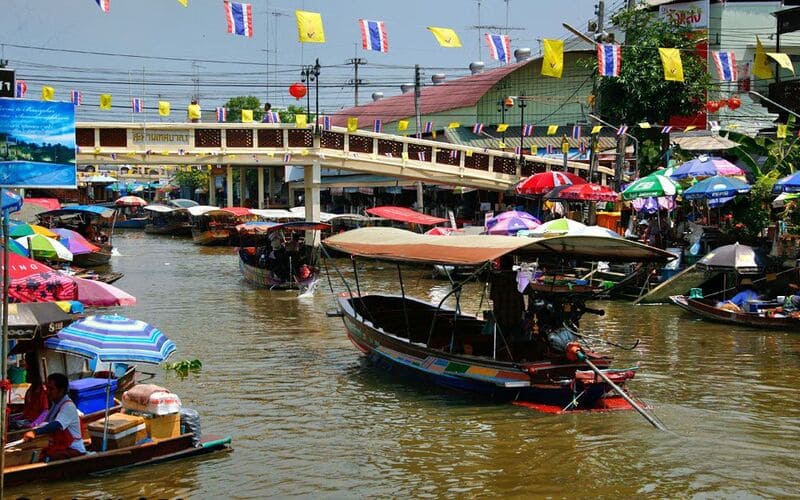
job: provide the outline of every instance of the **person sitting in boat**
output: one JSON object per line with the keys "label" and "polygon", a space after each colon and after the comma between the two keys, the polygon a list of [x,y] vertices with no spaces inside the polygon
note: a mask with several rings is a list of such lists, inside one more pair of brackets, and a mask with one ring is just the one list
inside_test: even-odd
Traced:
{"label": "person sitting in boat", "polygon": [[46,424],[24,434],[23,439],[27,443],[42,435],[49,435],[49,445],[43,450],[42,459],[47,462],[54,460],[66,459],[76,457],[86,453],[80,427],[80,417],[76,406],[68,395],[69,382],[66,375],[59,373],[52,373],[47,378],[46,386],[48,398],[51,405],[46,418]]}
{"label": "person sitting in boat", "polygon": [[24,355],[27,377],[27,381],[30,385],[26,391],[24,397],[24,404],[22,413],[17,415],[12,415],[11,419],[12,425],[18,429],[34,427],[40,424],[48,412],[49,404],[46,389],[41,380],[38,369],[36,367],[35,355],[32,351]]}
{"label": "person sitting in boat", "polygon": [[514,258],[510,255],[503,255],[500,260],[498,269],[492,273],[491,278],[490,299],[493,305],[492,311],[494,319],[502,334],[508,339],[518,338],[522,332],[522,325],[525,308],[524,296],[518,291],[516,274],[513,270]]}
{"label": "person sitting in boat", "polygon": [[800,285],[796,284],[790,284],[789,287],[794,293],[791,295],[786,297],[783,306],[784,311],[791,312],[800,311]]}
{"label": "person sitting in boat", "polygon": [[300,239],[300,232],[295,232],[291,234],[291,239],[285,243],[285,248],[288,256],[291,262],[292,272],[295,272],[303,263],[303,245]]}
{"label": "person sitting in boat", "polygon": [[727,309],[735,312],[739,312],[745,310],[749,301],[760,300],[760,294],[752,288],[753,284],[752,279],[746,278],[741,280],[738,293],[729,300],[718,303],[716,307],[723,309]]}

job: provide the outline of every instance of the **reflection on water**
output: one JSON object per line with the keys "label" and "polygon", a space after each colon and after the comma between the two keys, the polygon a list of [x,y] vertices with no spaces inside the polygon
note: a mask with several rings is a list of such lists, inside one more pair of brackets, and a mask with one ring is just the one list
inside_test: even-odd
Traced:
{"label": "reflection on water", "polygon": [[[636,351],[613,350],[618,366],[642,365],[630,388],[650,405],[671,433],[656,432],[635,412],[560,415],[544,415],[510,405],[493,403],[406,382],[371,368],[345,337],[341,319],[326,316],[334,301],[324,278],[313,298],[296,299],[296,294],[255,289],[240,281],[235,254],[228,248],[198,247],[186,239],[164,238],[128,231],[114,237],[120,255],[113,258],[111,268],[126,275],[117,285],[138,297],[138,305],[121,312],[157,325],[179,345],[175,360],[201,358],[203,371],[184,379],[156,368],[156,381],[181,395],[184,405],[200,411],[204,432],[233,436],[234,452],[43,486],[33,485],[12,489],[10,495],[112,497],[416,496],[499,495],[530,496],[737,495],[784,496],[796,494],[796,472],[800,463],[800,412],[796,379],[800,366],[800,335],[740,329],[698,321],[674,307],[635,307],[622,303],[598,302],[590,306],[607,309],[604,317],[585,316],[584,330],[626,346],[641,338]],[[437,303],[451,290],[446,282],[430,280],[430,270],[416,267],[403,271],[405,293]],[[361,290],[400,293],[395,266],[358,261]],[[464,313],[475,314],[482,310],[480,284],[467,285],[461,303]],[[345,277],[354,278],[349,259],[336,261]],[[334,279],[336,291],[345,289]]]}

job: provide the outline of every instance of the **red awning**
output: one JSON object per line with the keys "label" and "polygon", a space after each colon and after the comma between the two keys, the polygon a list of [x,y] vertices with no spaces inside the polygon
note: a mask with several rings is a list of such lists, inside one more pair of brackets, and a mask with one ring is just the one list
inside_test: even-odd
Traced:
{"label": "red awning", "polygon": [[23,202],[27,204],[32,204],[43,207],[47,210],[53,210],[60,209],[61,205],[58,199],[54,198],[24,198]]}
{"label": "red awning", "polygon": [[434,225],[448,222],[448,219],[431,216],[418,212],[406,207],[388,206],[373,207],[366,210],[368,214],[396,221],[408,223],[414,223],[424,225]]}

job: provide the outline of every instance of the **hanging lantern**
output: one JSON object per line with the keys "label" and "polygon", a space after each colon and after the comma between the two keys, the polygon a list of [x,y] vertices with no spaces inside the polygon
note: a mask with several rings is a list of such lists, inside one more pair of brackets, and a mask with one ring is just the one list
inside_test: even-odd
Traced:
{"label": "hanging lantern", "polygon": [[291,96],[298,100],[306,96],[307,92],[307,88],[304,84],[295,82],[289,88],[289,92]]}
{"label": "hanging lantern", "polygon": [[708,101],[706,105],[706,108],[709,113],[716,113],[720,108],[720,103],[716,101]]}
{"label": "hanging lantern", "polygon": [[741,101],[739,97],[737,96],[731,96],[727,101],[727,102],[729,109],[734,110],[738,109],[741,105]]}

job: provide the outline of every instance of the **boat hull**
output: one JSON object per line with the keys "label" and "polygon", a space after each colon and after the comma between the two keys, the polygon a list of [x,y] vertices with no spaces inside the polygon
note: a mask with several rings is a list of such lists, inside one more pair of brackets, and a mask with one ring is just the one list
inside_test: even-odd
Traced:
{"label": "boat hull", "polygon": [[145,217],[141,218],[135,218],[123,220],[117,220],[114,224],[114,228],[121,229],[144,229],[147,224],[149,219]]}
{"label": "boat hull", "polygon": [[103,245],[100,251],[83,254],[74,255],[73,260],[73,265],[81,267],[95,267],[105,265],[109,263],[112,255],[111,247],[107,245]]}
{"label": "boat hull", "polygon": [[684,296],[670,296],[671,301],[683,309],[699,316],[705,319],[717,322],[763,329],[787,330],[800,331],[800,318],[785,317],[763,316],[753,313],[731,311],[715,307],[715,305],[705,300],[694,299]]}
{"label": "boat hull", "polygon": [[145,233],[152,234],[156,234],[180,236],[187,236],[191,235],[191,224],[188,222],[174,222],[176,223],[163,224],[165,225],[147,224],[145,227]]}
{"label": "boat hull", "polygon": [[217,245],[228,245],[231,239],[231,232],[227,229],[217,229],[201,231],[193,229],[192,232],[192,239],[195,244],[208,246]]}
{"label": "boat hull", "polygon": [[318,276],[314,273],[307,279],[292,281],[285,281],[279,278],[270,270],[250,265],[242,261],[241,256],[239,259],[239,268],[243,278],[246,282],[260,288],[295,290],[301,290],[311,288],[318,279]]}

